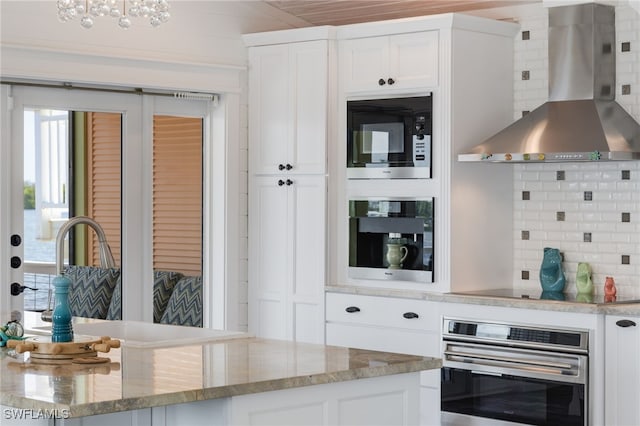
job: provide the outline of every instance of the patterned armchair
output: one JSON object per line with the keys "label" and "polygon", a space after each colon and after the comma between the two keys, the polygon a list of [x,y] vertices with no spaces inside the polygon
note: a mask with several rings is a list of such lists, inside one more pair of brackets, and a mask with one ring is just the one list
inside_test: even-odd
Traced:
{"label": "patterned armchair", "polygon": [[198,327],[203,327],[203,300],[202,277],[183,277],[177,282],[169,300],[167,306],[162,315],[160,322],[164,324],[186,325]]}
{"label": "patterned armchair", "polygon": [[69,290],[69,305],[72,315],[76,316],[105,319],[109,309],[113,294],[120,280],[120,273],[119,269],[109,268],[111,269],[87,266],[78,266],[72,265],[65,268],[64,274],[71,282]]}
{"label": "patterned armchair", "polygon": [[[96,267],[71,265],[65,268],[64,275],[71,280],[69,295],[69,302],[72,314],[76,316],[112,320],[122,320],[122,289],[121,278],[119,269],[108,269]],[[179,272],[167,271],[154,271],[153,306],[154,323],[159,323],[202,327],[203,321],[202,306],[203,294],[201,277],[186,277]]]}

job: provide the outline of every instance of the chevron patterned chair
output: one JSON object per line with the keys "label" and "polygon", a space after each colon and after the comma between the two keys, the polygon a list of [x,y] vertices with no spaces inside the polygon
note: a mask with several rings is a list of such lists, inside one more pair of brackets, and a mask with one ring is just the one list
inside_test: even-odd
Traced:
{"label": "chevron patterned chair", "polygon": [[[181,272],[155,270],[154,275],[153,304],[153,315],[154,323],[159,323],[162,316],[166,308],[176,283],[184,276]],[[119,276],[116,287],[113,293],[106,318],[108,320],[122,320],[122,298],[121,281]]]}
{"label": "chevron patterned chair", "polygon": [[110,303],[106,318],[108,320],[122,320],[122,292],[121,275],[119,275]]}
{"label": "chevron patterned chair", "polygon": [[185,325],[199,327],[203,327],[203,300],[202,277],[192,277],[188,276],[182,278],[176,283],[166,308],[161,318],[160,322],[164,324]]}
{"label": "chevron patterned chair", "polygon": [[[89,266],[70,265],[65,268],[64,274],[71,282],[69,293],[69,304],[73,316],[112,320],[122,320],[122,288],[120,270],[115,268],[111,269]],[[153,312],[154,322],[159,323],[203,327],[202,306],[203,294],[201,277],[185,276],[179,272],[155,270],[154,275],[153,304]]]}
{"label": "chevron patterned chair", "polygon": [[170,271],[165,271],[155,270],[154,275],[153,304],[153,313],[154,323],[159,323],[166,309],[175,287],[179,280],[185,276],[182,273]]}
{"label": "chevron patterned chair", "polygon": [[120,275],[119,269],[113,268],[103,268],[88,266],[82,266],[70,265],[65,268],[64,274],[71,282],[69,290],[69,306],[73,316],[106,319],[114,291],[118,284]]}

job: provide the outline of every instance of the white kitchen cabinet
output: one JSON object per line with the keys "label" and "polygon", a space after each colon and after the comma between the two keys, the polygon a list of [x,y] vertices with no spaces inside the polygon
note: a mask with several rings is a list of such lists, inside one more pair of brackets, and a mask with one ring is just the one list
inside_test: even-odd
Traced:
{"label": "white kitchen cabinet", "polygon": [[234,397],[230,412],[230,424],[245,425],[391,425],[396,426],[417,424],[417,409],[419,401],[418,385],[419,375],[414,373],[383,377],[365,378],[355,381],[323,384],[307,387],[303,391],[295,388]]}
{"label": "white kitchen cabinet", "polygon": [[[54,410],[18,409],[0,405],[2,412],[2,425],[29,426],[94,426],[133,425],[137,426],[212,425],[368,425],[410,426],[418,424],[419,385],[419,372],[374,377],[364,377],[357,380],[322,383],[311,386],[298,387],[183,403],[76,418],[63,418],[63,414]],[[48,417],[59,415],[56,419]]]}
{"label": "white kitchen cabinet", "polygon": [[430,87],[437,85],[438,79],[438,31],[424,31],[420,32],[385,36],[349,39],[340,41],[339,50],[339,57],[343,90],[350,93],[354,92],[398,89],[400,90]]}
{"label": "white kitchen cabinet", "polygon": [[329,93],[336,78],[330,67],[335,65],[335,50],[331,27],[314,28],[245,35],[249,58],[248,95],[249,219],[248,328],[255,336],[318,343],[324,343],[324,300],[326,245],[326,193],[327,135],[333,127],[329,121]]}
{"label": "white kitchen cabinet", "polygon": [[249,331],[259,337],[294,340],[324,344],[325,231],[326,189],[325,176],[275,176],[253,176],[250,182],[249,219]]}
{"label": "white kitchen cabinet", "polygon": [[375,350],[380,350],[427,356],[439,356],[439,315],[436,303],[419,300],[347,294],[327,292],[326,300],[327,343]]}
{"label": "white kitchen cabinet", "polygon": [[[443,14],[404,20],[396,20],[344,26],[337,31],[339,58],[338,127],[337,138],[330,138],[329,174],[334,182],[329,188],[330,253],[328,281],[331,286],[346,285],[440,292],[495,288],[497,282],[511,282],[513,278],[513,239],[494,237],[505,233],[505,224],[513,223],[513,173],[511,169],[458,162],[457,155],[466,152],[513,121],[513,38],[518,30],[518,24],[459,14]],[[429,197],[434,198],[433,284],[414,281],[364,279],[349,277],[349,224],[347,217],[349,199],[404,197],[408,198]],[[347,174],[347,101],[353,100],[388,97],[420,96],[431,92],[433,105],[431,179],[348,179]],[[396,84],[379,86],[378,79],[394,65],[400,74],[392,76]]]}
{"label": "white kitchen cabinet", "polygon": [[640,317],[607,315],[605,321],[605,424],[625,426],[640,425],[640,331]]}
{"label": "white kitchen cabinet", "polygon": [[267,174],[280,173],[295,174],[324,173],[326,168],[327,102],[328,74],[328,40],[315,40],[303,42],[249,47],[249,132],[250,146],[249,150],[250,172],[254,174]]}
{"label": "white kitchen cabinet", "polygon": [[[370,296],[327,292],[326,297],[326,340],[328,345],[333,345],[427,356],[440,357],[440,316],[438,303],[423,300]],[[420,425],[435,425],[440,423],[440,369],[421,372],[420,403]]]}

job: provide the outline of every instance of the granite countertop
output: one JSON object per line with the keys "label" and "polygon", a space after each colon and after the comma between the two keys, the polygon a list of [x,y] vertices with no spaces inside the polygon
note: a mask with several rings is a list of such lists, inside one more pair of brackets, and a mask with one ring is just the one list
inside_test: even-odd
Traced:
{"label": "granite countertop", "polygon": [[31,363],[28,354],[20,354],[14,359],[7,348],[0,348],[0,404],[17,408],[51,410],[64,410],[71,417],[75,417],[234,396],[252,393],[412,372],[441,368],[441,359],[433,358],[248,337],[198,345],[148,349],[123,346],[98,356],[110,358],[110,363],[87,365],[46,365]]}
{"label": "granite countertop", "polygon": [[542,300],[534,298],[527,299],[523,298],[492,297],[481,295],[454,293],[438,293],[418,290],[396,289],[356,286],[328,286],[324,288],[328,292],[374,296],[407,298],[448,303],[458,303],[528,309],[568,312],[614,315],[625,315],[640,316],[640,303],[587,303],[576,301]]}

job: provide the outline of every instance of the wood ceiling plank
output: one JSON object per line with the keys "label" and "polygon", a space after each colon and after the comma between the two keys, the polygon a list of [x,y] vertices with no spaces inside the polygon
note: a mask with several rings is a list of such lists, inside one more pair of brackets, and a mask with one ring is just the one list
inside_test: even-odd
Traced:
{"label": "wood ceiling plank", "polygon": [[330,0],[273,0],[266,3],[283,11],[306,21],[314,25],[343,25],[353,23],[375,21],[453,12],[459,12],[540,2],[542,0]]}

